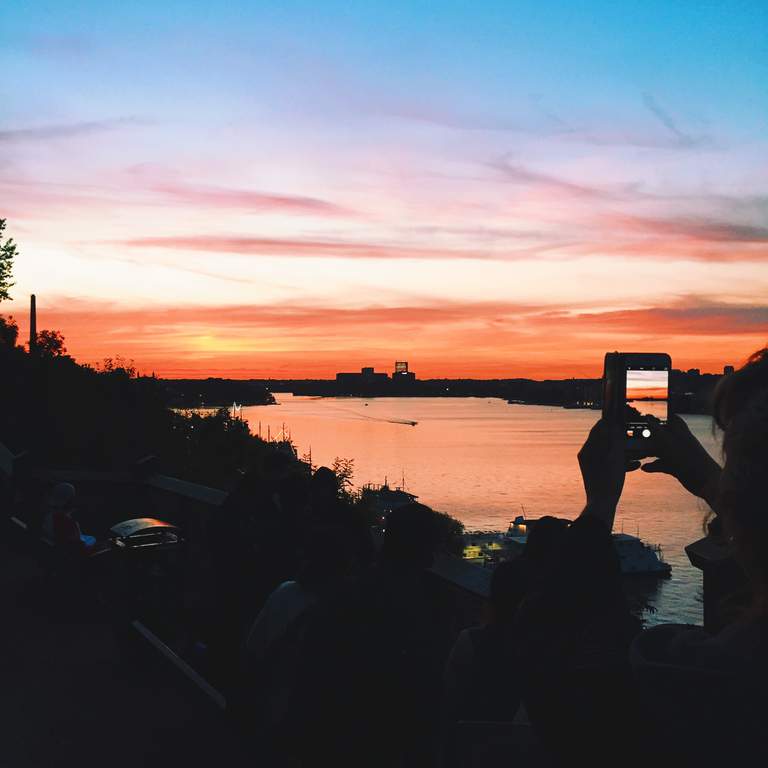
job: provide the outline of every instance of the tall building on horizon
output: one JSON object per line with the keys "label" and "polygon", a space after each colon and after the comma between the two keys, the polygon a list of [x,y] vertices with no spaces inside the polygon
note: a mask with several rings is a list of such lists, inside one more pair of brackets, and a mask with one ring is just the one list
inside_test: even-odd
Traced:
{"label": "tall building on horizon", "polygon": [[30,312],[29,335],[29,349],[31,353],[36,348],[37,342],[36,319],[36,294],[30,294]]}
{"label": "tall building on horizon", "polygon": [[393,374],[392,375],[392,380],[396,382],[411,382],[415,381],[415,373],[409,371],[409,365],[407,361],[396,361]]}

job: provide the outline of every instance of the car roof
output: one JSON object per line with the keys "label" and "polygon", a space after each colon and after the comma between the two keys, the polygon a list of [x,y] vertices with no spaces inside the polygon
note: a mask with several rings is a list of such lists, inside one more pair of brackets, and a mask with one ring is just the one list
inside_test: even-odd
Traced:
{"label": "car roof", "polygon": [[131,536],[139,533],[162,529],[169,530],[178,530],[178,526],[153,518],[138,518],[124,521],[113,526],[110,531],[117,536],[122,538]]}

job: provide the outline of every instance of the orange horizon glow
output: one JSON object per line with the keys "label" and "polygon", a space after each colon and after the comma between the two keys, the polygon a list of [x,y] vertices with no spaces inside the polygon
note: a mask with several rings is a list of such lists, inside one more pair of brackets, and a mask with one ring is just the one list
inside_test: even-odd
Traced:
{"label": "orange horizon glow", "polygon": [[[119,308],[104,302],[68,301],[48,306],[44,297],[38,297],[38,327],[62,331],[68,352],[81,363],[94,364],[118,355],[133,361],[141,373],[168,378],[333,378],[338,371],[356,371],[369,364],[382,371],[392,372],[395,360],[406,359],[418,378],[599,378],[606,350],[669,352],[674,367],[720,373],[726,364],[738,365],[766,342],[762,330],[744,332],[744,319],[714,307],[706,317],[699,311],[651,309],[636,311],[555,311],[494,303],[458,303],[443,306],[375,307],[342,309],[306,306],[264,307],[151,307]],[[28,337],[28,323],[17,300],[10,305],[20,327],[20,343]]]}
{"label": "orange horizon glow", "polygon": [[638,400],[665,400],[668,396],[668,387],[632,387],[631,390],[628,386],[627,391],[627,401]]}

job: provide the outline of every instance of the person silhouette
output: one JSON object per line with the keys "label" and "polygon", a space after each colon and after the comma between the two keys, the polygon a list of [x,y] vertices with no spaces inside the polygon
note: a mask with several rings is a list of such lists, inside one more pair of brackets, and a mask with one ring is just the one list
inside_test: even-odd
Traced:
{"label": "person silhouette", "polygon": [[[641,632],[632,643],[630,656],[647,714],[655,725],[658,746],[678,765],[765,764],[768,760],[768,742],[762,734],[768,713],[768,512],[765,501],[768,467],[768,348],[756,351],[742,368],[720,380],[714,396],[714,421],[722,432],[724,464],[722,468],[705,450],[678,415],[660,430],[655,459],[641,466],[647,474],[666,473],[677,479],[684,488],[709,504],[739,567],[743,572],[750,597],[740,612],[715,635],[691,626],[661,625]],[[626,467],[622,430],[600,420],[593,429],[579,455],[587,496],[585,513],[610,526],[624,483],[625,470],[638,469],[638,461]]]}
{"label": "person silhouette", "polygon": [[48,498],[46,513],[43,518],[42,531],[43,535],[56,546],[76,551],[84,551],[93,547],[96,543],[96,537],[82,533],[79,523],[73,517],[77,493],[73,484],[62,482],[54,486]]}

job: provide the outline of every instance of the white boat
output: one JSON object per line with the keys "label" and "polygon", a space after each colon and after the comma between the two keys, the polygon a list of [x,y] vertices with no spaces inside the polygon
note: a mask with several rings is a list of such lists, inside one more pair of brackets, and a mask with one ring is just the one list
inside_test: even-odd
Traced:
{"label": "white boat", "polygon": [[671,566],[663,560],[663,555],[660,545],[651,545],[644,542],[638,537],[623,533],[613,533],[612,538],[619,558],[622,574],[629,575],[670,576]]}

